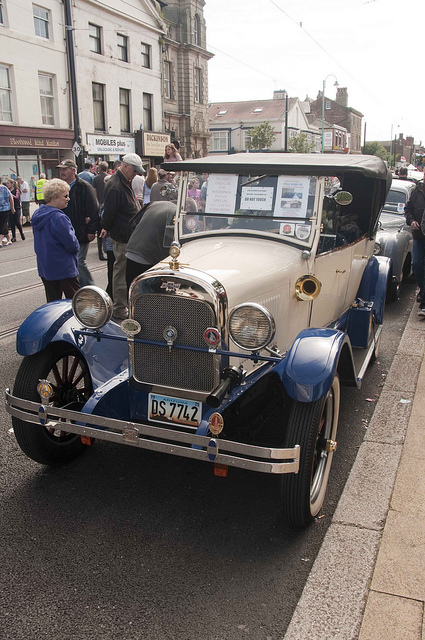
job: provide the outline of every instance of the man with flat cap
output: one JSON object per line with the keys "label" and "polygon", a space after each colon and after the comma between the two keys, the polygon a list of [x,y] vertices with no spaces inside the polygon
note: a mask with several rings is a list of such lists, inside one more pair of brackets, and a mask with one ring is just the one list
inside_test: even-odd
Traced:
{"label": "man with flat cap", "polygon": [[64,159],[57,167],[59,170],[59,177],[70,185],[70,199],[68,205],[63,211],[70,219],[80,246],[78,257],[79,281],[81,286],[93,285],[94,283],[92,276],[87,266],[86,261],[89,245],[94,239],[99,226],[99,208],[95,190],[90,184],[76,175],[77,166],[73,160],[69,159]]}
{"label": "man with flat cap", "polygon": [[105,185],[101,237],[105,237],[109,234],[112,241],[115,258],[113,270],[113,316],[115,320],[122,320],[128,317],[126,274],[126,248],[129,237],[129,221],[139,211],[140,207],[132,189],[132,181],[135,176],[145,174],[140,156],[134,153],[124,155],[120,166]]}

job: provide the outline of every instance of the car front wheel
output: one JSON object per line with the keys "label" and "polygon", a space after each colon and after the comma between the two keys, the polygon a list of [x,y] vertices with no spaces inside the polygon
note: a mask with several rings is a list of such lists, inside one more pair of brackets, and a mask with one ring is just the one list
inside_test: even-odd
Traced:
{"label": "car front wheel", "polygon": [[326,492],[333,455],[336,449],[336,436],[338,424],[340,401],[340,384],[338,374],[333,381],[332,386],[324,398],[314,402],[307,403],[295,401],[292,408],[288,425],[285,446],[292,447],[296,444],[300,444],[300,465],[298,474],[282,475],[281,495],[284,519],[291,525],[300,527],[305,526],[318,515],[322,507]]}
{"label": "car front wheel", "polygon": [[[24,358],[18,371],[14,387],[14,396],[40,403],[40,397],[37,391],[38,380],[45,379],[51,383],[54,394],[49,400],[54,406],[61,407],[68,405],[84,404],[92,394],[92,384],[87,365],[81,354],[71,345],[64,343],[53,343],[41,352]],[[60,465],[70,461],[82,453],[86,447],[81,441],[81,436],[61,430],[59,426],[44,426],[23,421],[13,416],[12,421],[16,439],[20,447],[25,454],[36,462],[47,465]]]}

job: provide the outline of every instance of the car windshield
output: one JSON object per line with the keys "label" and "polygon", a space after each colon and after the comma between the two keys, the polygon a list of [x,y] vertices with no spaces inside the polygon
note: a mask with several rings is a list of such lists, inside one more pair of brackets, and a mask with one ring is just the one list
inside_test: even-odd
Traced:
{"label": "car windshield", "polygon": [[396,190],[390,189],[387,196],[386,201],[383,208],[384,211],[398,214],[402,215],[404,214],[405,206],[407,200],[407,196],[405,192]]}
{"label": "car windshield", "polygon": [[314,176],[266,175],[202,174],[202,178],[198,177],[189,178],[186,201],[183,205],[187,213],[182,217],[180,235],[182,239],[190,239],[194,234],[236,233],[271,234],[275,237],[288,238],[297,243],[308,244],[312,239],[312,218],[316,214],[315,207],[318,178]]}

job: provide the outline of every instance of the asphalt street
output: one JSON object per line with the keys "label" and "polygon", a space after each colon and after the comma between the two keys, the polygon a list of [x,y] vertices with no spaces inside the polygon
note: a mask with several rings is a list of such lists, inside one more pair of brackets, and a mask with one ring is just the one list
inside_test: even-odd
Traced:
{"label": "asphalt street", "polygon": [[[57,470],[43,467],[26,458],[15,443],[9,416],[0,408],[1,493],[0,544],[1,579],[0,609],[2,636],[5,640],[60,639],[128,639],[237,640],[248,637],[257,640],[278,640],[283,637],[326,532],[371,417],[413,303],[415,285],[406,285],[400,300],[387,308],[379,360],[369,369],[361,389],[343,388],[337,450],[323,516],[305,530],[290,530],[280,518],[278,507],[278,485],[275,478],[232,468],[227,479],[214,478],[210,465],[98,441],[80,459]],[[0,250],[1,331],[18,325],[28,313],[44,302],[43,288],[23,289],[39,283],[32,248],[31,231],[27,231],[28,240]],[[2,337],[0,344],[0,387],[12,386],[20,358],[16,353],[14,335]],[[94,245],[90,247],[89,264],[96,268],[103,267]],[[105,267],[95,272],[96,284],[106,286]]]}

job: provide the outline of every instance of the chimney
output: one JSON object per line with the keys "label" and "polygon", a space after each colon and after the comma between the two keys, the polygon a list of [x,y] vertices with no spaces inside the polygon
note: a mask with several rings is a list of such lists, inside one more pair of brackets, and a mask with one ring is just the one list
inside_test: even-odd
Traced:
{"label": "chimney", "polygon": [[341,105],[345,107],[349,106],[348,105],[348,95],[347,88],[342,88],[338,87],[337,89],[336,102]]}
{"label": "chimney", "polygon": [[286,99],[286,90],[275,90],[273,93],[273,99],[276,100],[282,100]]}

